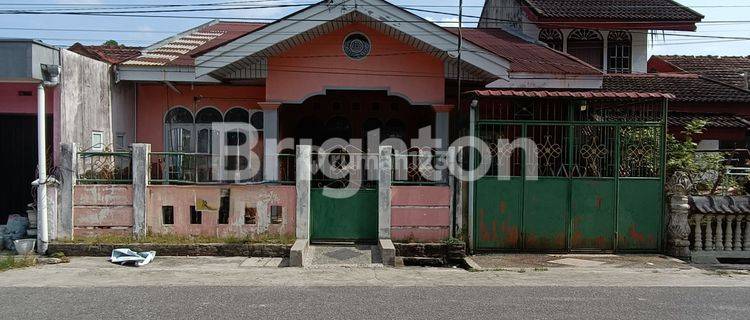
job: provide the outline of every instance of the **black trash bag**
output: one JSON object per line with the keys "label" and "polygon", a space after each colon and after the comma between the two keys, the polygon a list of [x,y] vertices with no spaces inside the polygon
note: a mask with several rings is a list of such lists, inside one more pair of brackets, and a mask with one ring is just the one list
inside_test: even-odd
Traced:
{"label": "black trash bag", "polygon": [[22,239],[26,237],[29,224],[28,218],[21,216],[17,214],[13,214],[9,216],[5,229],[5,232],[3,237],[4,241],[4,245],[7,249],[11,250],[15,250],[14,240]]}

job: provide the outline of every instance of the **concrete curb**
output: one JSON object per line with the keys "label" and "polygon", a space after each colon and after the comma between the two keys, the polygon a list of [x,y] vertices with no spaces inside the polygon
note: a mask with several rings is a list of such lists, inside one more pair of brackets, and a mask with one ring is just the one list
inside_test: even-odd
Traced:
{"label": "concrete curb", "polygon": [[114,248],[128,248],[135,251],[156,251],[157,255],[166,256],[213,256],[232,257],[236,256],[245,257],[280,257],[285,258],[290,256],[291,245],[281,244],[226,244],[222,243],[212,244],[104,244],[97,245],[69,243],[50,243],[48,252],[52,253],[61,252],[70,257],[81,256],[109,256]]}

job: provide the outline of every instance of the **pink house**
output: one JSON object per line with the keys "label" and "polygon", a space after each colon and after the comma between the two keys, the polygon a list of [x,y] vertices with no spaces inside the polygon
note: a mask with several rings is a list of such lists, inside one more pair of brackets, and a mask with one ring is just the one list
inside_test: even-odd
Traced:
{"label": "pink house", "polygon": [[[323,1],[269,24],[211,21],[142,49],[139,55],[112,65],[117,85],[133,88],[132,104],[125,104],[114,117],[133,120],[130,127],[119,137],[131,147],[118,153],[76,152],[70,144],[65,162],[77,165],[76,181],[70,201],[62,211],[57,237],[74,237],[108,233],[143,235],[147,232],[213,236],[240,236],[281,235],[312,241],[350,241],[386,239],[397,241],[440,241],[453,237],[465,240],[478,249],[525,250],[658,250],[661,202],[649,204],[645,209],[619,206],[614,195],[626,191],[619,180],[636,175],[613,146],[592,146],[604,140],[611,141],[636,121],[614,116],[609,110],[618,109],[627,114],[648,109],[650,117],[663,111],[670,96],[656,92],[602,91],[604,72],[578,58],[531,39],[519,31],[496,28],[444,28],[401,8],[381,0]],[[494,159],[502,155],[498,139],[535,138],[540,146],[539,158],[551,169],[544,177],[562,178],[545,202],[564,211],[533,209],[524,201],[527,186],[486,183],[482,180],[462,181],[453,171],[471,166],[474,155],[449,147],[455,139],[473,134],[487,143]],[[622,227],[634,231],[621,238],[597,235],[596,222],[579,230],[566,188],[590,187],[593,178],[612,179],[612,192],[592,200],[592,211],[579,214],[578,219],[605,207],[616,221],[617,212],[647,212],[647,218],[622,214]],[[505,214],[518,214],[518,221],[535,210],[559,215],[560,232],[523,226]],[[248,123],[257,134],[219,130],[218,124]],[[658,116],[636,120],[637,124],[662,131],[664,119]],[[256,142],[242,152],[216,155],[217,147],[244,145],[247,141]],[[233,172],[251,168],[254,174],[240,178],[219,175],[215,168]],[[648,172],[650,187],[660,187],[663,172]],[[588,121],[611,126],[599,132],[581,124]],[[510,169],[511,180],[526,175],[527,169]],[[497,179],[498,160],[492,160],[488,170]],[[543,153],[571,142],[569,151]],[[357,192],[344,196],[356,175]],[[333,177],[322,168],[327,161],[332,164]],[[664,153],[656,143],[652,154],[657,158]],[[96,47],[76,50],[91,56]],[[528,217],[544,225],[545,216]],[[586,153],[579,164],[573,153]],[[636,224],[647,224],[645,236]],[[429,144],[418,144],[425,134]],[[113,139],[104,139],[104,145],[116,143]],[[452,170],[437,163],[453,165]]]}

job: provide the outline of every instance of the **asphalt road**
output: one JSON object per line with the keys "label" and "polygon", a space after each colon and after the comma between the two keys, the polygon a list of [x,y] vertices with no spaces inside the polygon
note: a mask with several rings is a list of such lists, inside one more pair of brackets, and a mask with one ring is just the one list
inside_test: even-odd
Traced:
{"label": "asphalt road", "polygon": [[489,319],[750,319],[750,288],[733,288],[599,287],[208,287],[195,287],[151,287],[83,288],[0,288],[0,319],[242,319]]}

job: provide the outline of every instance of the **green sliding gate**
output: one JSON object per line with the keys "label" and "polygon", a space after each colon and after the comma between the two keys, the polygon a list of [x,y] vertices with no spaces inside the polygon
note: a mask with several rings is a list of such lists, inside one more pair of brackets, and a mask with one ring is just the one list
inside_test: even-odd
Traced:
{"label": "green sliding gate", "polygon": [[[473,239],[476,250],[539,251],[657,251],[661,245],[663,201],[663,180],[666,102],[662,100],[636,101],[509,100],[481,101],[475,126],[476,135],[488,145],[492,159],[488,174],[475,181]],[[533,153],[497,142],[500,138],[511,142],[519,138],[531,139],[536,145],[536,159],[530,159]]]}
{"label": "green sliding gate", "polygon": [[[377,157],[377,155],[349,152],[340,149],[333,152],[321,152],[313,154],[312,165],[313,170],[318,171],[313,176],[310,198],[310,228],[312,241],[347,241],[378,240],[378,194],[376,181],[368,180],[366,166],[367,158]],[[319,161],[323,157],[327,157],[331,168],[330,172],[336,177],[326,177],[321,170],[317,170]],[[353,180],[351,172],[358,172],[358,177]],[[345,188],[354,185],[354,190]]]}

